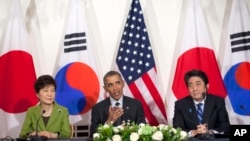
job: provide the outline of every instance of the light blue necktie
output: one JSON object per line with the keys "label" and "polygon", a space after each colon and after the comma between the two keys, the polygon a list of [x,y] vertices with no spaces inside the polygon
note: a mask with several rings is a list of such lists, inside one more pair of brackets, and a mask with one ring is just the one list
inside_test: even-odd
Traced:
{"label": "light blue necktie", "polygon": [[197,103],[197,115],[200,125],[202,122],[202,117],[203,113],[202,108],[203,103],[199,103],[198,105]]}

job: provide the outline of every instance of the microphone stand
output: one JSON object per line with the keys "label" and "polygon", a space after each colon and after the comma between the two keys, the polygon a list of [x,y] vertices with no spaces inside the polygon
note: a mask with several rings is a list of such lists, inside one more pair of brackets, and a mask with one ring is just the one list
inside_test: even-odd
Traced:
{"label": "microphone stand", "polygon": [[[200,134],[199,139],[204,140],[210,140],[215,139],[214,134],[209,132],[208,123],[208,122],[207,120],[206,127],[206,132],[202,134]],[[202,93],[203,99],[205,99],[206,95],[207,92],[204,92]]]}
{"label": "microphone stand", "polygon": [[40,116],[37,121],[36,126],[36,134],[32,136],[29,137],[31,141],[46,141],[48,138],[44,136],[39,136],[38,133],[38,124],[42,116],[46,111],[44,110],[42,110],[42,112]]}

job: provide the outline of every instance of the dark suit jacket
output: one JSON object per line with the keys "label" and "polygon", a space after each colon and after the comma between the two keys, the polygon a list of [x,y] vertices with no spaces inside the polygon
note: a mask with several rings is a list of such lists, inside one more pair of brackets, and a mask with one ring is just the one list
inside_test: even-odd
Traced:
{"label": "dark suit jacket", "polygon": [[[138,100],[125,96],[123,96],[123,105],[124,113],[121,118],[122,121],[126,121],[130,120],[130,122],[135,122],[136,124],[145,123],[146,123],[145,118],[144,112],[141,104]],[[93,135],[98,127],[99,124],[105,124],[106,120],[107,122],[109,111],[109,107],[111,104],[110,100],[111,99],[107,98],[93,106],[91,116],[91,120],[90,135],[91,139]]]}
{"label": "dark suit jacket", "polygon": [[40,118],[39,122],[38,123],[38,132],[43,131],[47,131],[57,133],[59,133],[59,138],[61,138],[66,139],[71,137],[71,130],[69,120],[69,115],[68,111],[65,107],[58,105],[55,101],[53,108],[53,110],[50,117],[46,127],[41,116],[41,106],[39,105],[37,105],[28,109],[28,110],[26,113],[26,117],[21,130],[19,137],[22,138],[27,138],[29,133],[35,131],[36,131],[37,123],[38,119]]}
{"label": "dark suit jacket", "polygon": [[[228,114],[225,105],[225,100],[217,96],[215,96],[211,94],[207,94],[206,97],[203,114],[203,119],[202,123],[207,123],[208,125],[208,129],[216,130],[217,131],[222,132],[229,133],[229,124],[230,126]],[[175,108],[174,112],[173,125],[175,128],[179,127],[188,132],[194,129],[198,129],[195,127],[199,124],[198,121],[197,114],[195,105],[191,96],[188,96],[184,98],[175,102]]]}

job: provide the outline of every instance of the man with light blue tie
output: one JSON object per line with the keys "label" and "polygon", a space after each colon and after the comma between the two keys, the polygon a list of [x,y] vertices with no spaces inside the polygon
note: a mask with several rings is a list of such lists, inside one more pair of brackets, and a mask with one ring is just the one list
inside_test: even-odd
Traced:
{"label": "man with light blue tie", "polygon": [[188,132],[189,137],[193,137],[198,136],[205,133],[229,133],[229,127],[230,123],[229,120],[228,113],[225,106],[225,102],[223,98],[207,93],[209,87],[209,83],[207,75],[203,71],[199,70],[191,70],[186,73],[184,77],[185,83],[188,89],[189,95],[175,102],[175,108],[174,112],[173,125],[175,128],[179,127]]}

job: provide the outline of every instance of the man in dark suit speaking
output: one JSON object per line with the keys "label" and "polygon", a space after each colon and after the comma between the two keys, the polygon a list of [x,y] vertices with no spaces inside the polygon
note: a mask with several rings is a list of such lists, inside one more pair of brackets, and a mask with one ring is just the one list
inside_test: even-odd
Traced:
{"label": "man in dark suit speaking", "polygon": [[110,71],[105,74],[105,75],[103,79],[104,84],[103,88],[104,88],[106,92],[108,92],[110,96],[102,101],[101,101],[94,106],[93,105],[91,116],[90,138],[92,138],[97,129],[99,124],[111,124],[111,122],[114,126],[121,125],[123,121],[124,122],[130,121],[131,122],[135,122],[136,124],[145,123],[146,123],[145,118],[144,112],[141,103],[137,100],[123,95],[124,81],[122,78],[120,73],[115,71]]}
{"label": "man in dark suit speaking", "polygon": [[175,108],[174,112],[173,125],[175,128],[179,127],[188,132],[189,137],[192,137],[204,134],[205,133],[229,133],[229,124],[230,126],[228,114],[226,108],[224,99],[217,96],[210,94],[206,94],[209,87],[208,79],[206,75],[203,71],[197,70],[191,70],[186,73],[184,79],[186,85],[188,89],[189,95],[175,102]]}

